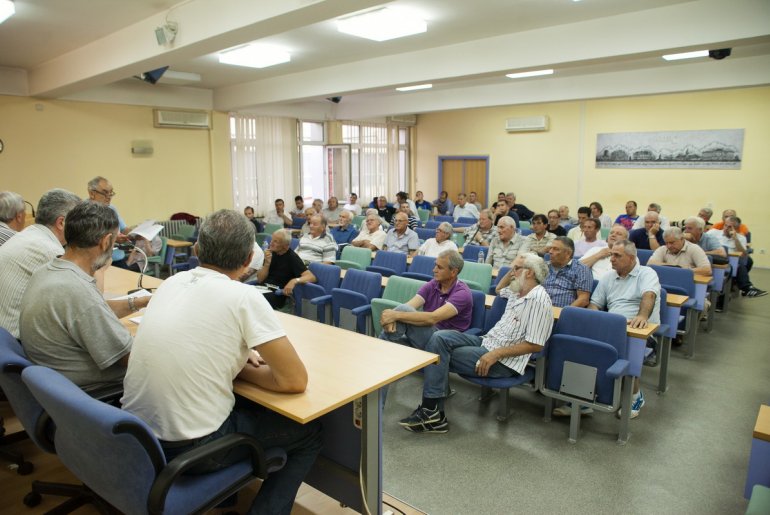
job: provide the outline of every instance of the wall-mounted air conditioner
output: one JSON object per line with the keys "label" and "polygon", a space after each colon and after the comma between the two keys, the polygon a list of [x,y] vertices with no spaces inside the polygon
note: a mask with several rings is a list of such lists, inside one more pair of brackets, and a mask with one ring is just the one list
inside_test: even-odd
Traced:
{"label": "wall-mounted air conditioner", "polygon": [[211,123],[210,113],[206,111],[190,111],[159,109],[153,109],[154,121],[154,127],[159,128],[175,128],[198,129],[211,129]]}
{"label": "wall-mounted air conditioner", "polygon": [[387,123],[391,124],[395,124],[405,126],[413,126],[417,124],[417,115],[397,115],[393,116],[390,116],[386,118]]}
{"label": "wall-mounted air conditioner", "polygon": [[522,132],[547,131],[549,127],[549,120],[548,116],[536,116],[534,117],[528,117],[512,118],[506,119],[505,128],[506,132]]}

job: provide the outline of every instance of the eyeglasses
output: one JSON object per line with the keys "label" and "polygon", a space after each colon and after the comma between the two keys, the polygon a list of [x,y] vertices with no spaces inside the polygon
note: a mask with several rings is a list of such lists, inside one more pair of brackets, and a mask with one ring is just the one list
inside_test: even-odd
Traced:
{"label": "eyeglasses", "polygon": [[115,190],[110,191],[92,190],[95,193],[101,194],[102,196],[107,197],[113,197],[117,194]]}

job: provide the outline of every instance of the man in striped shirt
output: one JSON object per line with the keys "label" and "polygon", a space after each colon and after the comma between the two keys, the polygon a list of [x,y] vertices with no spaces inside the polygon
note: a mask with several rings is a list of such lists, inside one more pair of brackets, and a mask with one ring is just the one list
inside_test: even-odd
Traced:
{"label": "man in striped shirt", "polygon": [[336,260],[337,244],[334,239],[327,231],[327,221],[323,216],[318,214],[310,217],[308,222],[309,228],[309,232],[303,236],[300,240],[297,251],[297,255],[307,264],[315,262],[320,262],[333,264]]}
{"label": "man in striped shirt", "polygon": [[425,368],[423,395],[422,403],[410,416],[401,420],[400,425],[411,432],[446,433],[449,427],[444,408],[449,372],[486,377],[509,377],[523,373],[532,353],[539,352],[550,336],[553,324],[552,302],[541,284],[547,275],[547,268],[542,258],[532,253],[519,255],[514,261],[511,271],[502,278],[497,288],[497,294],[509,300],[502,317],[484,337],[476,336],[449,330],[438,331],[431,337],[425,350],[440,355],[439,363]]}

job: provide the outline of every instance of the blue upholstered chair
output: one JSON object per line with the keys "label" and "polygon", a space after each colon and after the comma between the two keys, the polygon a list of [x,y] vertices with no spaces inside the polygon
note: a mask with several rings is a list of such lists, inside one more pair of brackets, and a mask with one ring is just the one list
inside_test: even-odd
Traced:
{"label": "blue upholstered chair", "polygon": [[[21,373],[23,381],[56,425],[54,440],[57,455],[62,463],[80,480],[115,509],[128,514],[151,513],[201,513],[214,507],[257,478],[263,478],[284,466],[286,457],[282,450],[274,449],[264,451],[255,439],[245,434],[231,434],[181,455],[167,463],[159,442],[149,427],[136,416],[91,397],[58,372],[39,366],[29,366]],[[223,469],[203,474],[184,474],[187,470],[216,454],[239,447],[248,449],[249,457]]]}
{"label": "blue upholstered chair", "polygon": [[464,265],[462,270],[458,276],[459,279],[464,281],[470,288],[484,292],[489,291],[492,280],[492,265],[484,263],[466,262]]}
{"label": "blue upholstered chair", "polygon": [[667,384],[668,366],[670,357],[671,345],[672,340],[676,337],[678,322],[680,311],[678,307],[668,306],[667,301],[668,291],[663,287],[661,287],[660,298],[660,323],[654,334],[658,342],[658,363],[660,368],[657,389],[657,393],[664,393],[667,389]]}
{"label": "blue upholstered chair", "polygon": [[371,313],[373,326],[375,335],[379,335],[382,329],[380,322],[381,313],[386,309],[392,309],[400,304],[408,302],[426,282],[399,276],[394,276],[388,279],[388,283],[382,294],[381,298],[373,298],[371,304]]}
{"label": "blue upholstered chair", "polygon": [[474,262],[478,262],[478,257],[479,253],[483,251],[487,255],[489,248],[479,245],[474,245],[464,245],[462,255],[464,260]]}
{"label": "blue upholstered chair", "polygon": [[661,286],[665,287],[669,293],[679,294],[688,296],[688,301],[681,307],[682,322],[680,322],[679,327],[687,343],[686,357],[692,357],[694,353],[694,347],[697,335],[699,312],[696,297],[694,274],[692,270],[675,267],[655,265],[649,266],[657,273]]}
{"label": "blue upholstered chair", "polygon": [[435,215],[433,219],[439,223],[444,222],[449,222],[450,224],[454,223],[454,219],[452,216],[440,215]]}
{"label": "blue upholstered chair", "polygon": [[433,230],[435,236],[435,229],[439,227],[439,226],[442,222],[435,219],[433,219],[428,221],[424,223],[424,228]]}
{"label": "blue upholstered chair", "polygon": [[[372,335],[371,310],[371,303],[372,299],[380,297],[382,290],[382,276],[378,273],[349,269],[346,274],[339,288],[334,288],[324,301],[331,303],[332,317],[335,326],[368,335]],[[314,302],[321,302],[320,298]]]}
{"label": "blue upholstered chair", "polygon": [[433,268],[435,267],[436,257],[421,256],[417,255],[412,258],[412,262],[407,272],[400,274],[403,277],[415,279],[423,281],[429,281],[433,279]]}
{"label": "blue upholstered chair", "polygon": [[436,228],[423,228],[419,227],[415,229],[416,234],[417,232],[418,238],[422,241],[432,238],[434,238],[436,233]]}
{"label": "blue upholstered chair", "polygon": [[375,272],[387,277],[394,275],[401,275],[406,271],[407,265],[407,255],[403,253],[384,251],[381,250],[376,253],[372,264],[365,269],[368,271]]}
{"label": "blue upholstered chair", "polygon": [[191,270],[199,266],[199,260],[197,256],[190,256],[186,262],[171,264],[173,274],[180,271],[186,271]]}
{"label": "blue upholstered chair", "polygon": [[455,222],[458,224],[464,224],[468,226],[472,225],[478,222],[479,221],[475,218],[471,217],[459,217],[457,221]]}
{"label": "blue upholstered chair", "polygon": [[323,303],[314,302],[314,299],[331,294],[332,289],[338,287],[340,283],[341,270],[338,266],[319,263],[312,263],[308,266],[310,271],[316,278],[316,283],[306,283],[296,285],[293,291],[293,295],[295,304],[295,315],[304,317],[310,320],[326,323],[330,320],[329,314],[330,306],[325,310],[326,305]]}
{"label": "blue upholstered chair", "polygon": [[653,253],[654,251],[646,249],[637,249],[637,257],[639,261],[642,266],[646,266],[649,259]]}
{"label": "blue upholstered chair", "polygon": [[352,268],[364,271],[366,267],[370,265],[372,260],[371,254],[372,254],[371,250],[367,248],[361,248],[348,245],[343,248],[340,258],[334,264],[345,270]]}
{"label": "blue upholstered chair", "polygon": [[565,306],[561,312],[548,346],[546,357],[545,379],[539,390],[546,396],[545,419],[550,420],[554,398],[571,403],[569,442],[577,442],[580,422],[580,406],[587,406],[597,411],[613,413],[623,406],[618,439],[619,444],[628,440],[628,424],[630,419],[631,393],[633,377],[629,375],[628,346],[626,333],[627,327],[626,317],[606,312]]}
{"label": "blue upholstered chair", "polygon": [[494,280],[489,289],[489,294],[494,295],[496,294],[496,288],[499,283],[506,274],[510,271],[511,267],[509,266],[502,266],[498,271],[498,273]]}

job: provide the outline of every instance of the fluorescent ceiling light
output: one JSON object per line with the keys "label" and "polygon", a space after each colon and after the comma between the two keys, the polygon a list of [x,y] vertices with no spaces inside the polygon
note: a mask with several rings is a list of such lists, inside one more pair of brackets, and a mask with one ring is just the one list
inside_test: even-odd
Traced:
{"label": "fluorescent ceiling light", "polygon": [[163,78],[163,82],[167,82],[167,79],[170,80],[186,82],[201,82],[201,75],[196,73],[169,70],[164,73]]}
{"label": "fluorescent ceiling light", "polygon": [[506,74],[506,77],[513,79],[520,78],[533,77],[537,76],[550,75],[554,73],[554,69],[546,69],[542,70],[538,70],[518,73]]}
{"label": "fluorescent ceiling light", "polygon": [[4,22],[7,19],[11,16],[15,14],[15,8],[14,3],[10,0],[0,0],[0,23]]}
{"label": "fluorescent ceiling light", "polygon": [[287,52],[275,46],[259,44],[249,44],[235,49],[226,51],[219,54],[219,63],[258,68],[263,68],[291,61],[291,55]]}
{"label": "fluorescent ceiling light", "polygon": [[686,59],[696,58],[703,57],[708,57],[710,51],[706,50],[699,50],[701,51],[696,51],[674,54],[663,55],[662,58],[668,61]]}
{"label": "fluorescent ceiling light", "polygon": [[421,85],[416,85],[396,88],[396,90],[403,92],[418,90],[424,89],[428,89],[432,88],[432,84],[419,84]]}
{"label": "fluorescent ceiling light", "polygon": [[424,20],[409,12],[401,9],[387,7],[343,19],[337,20],[337,28],[340,32],[376,41],[383,41],[426,32],[427,24]]}

